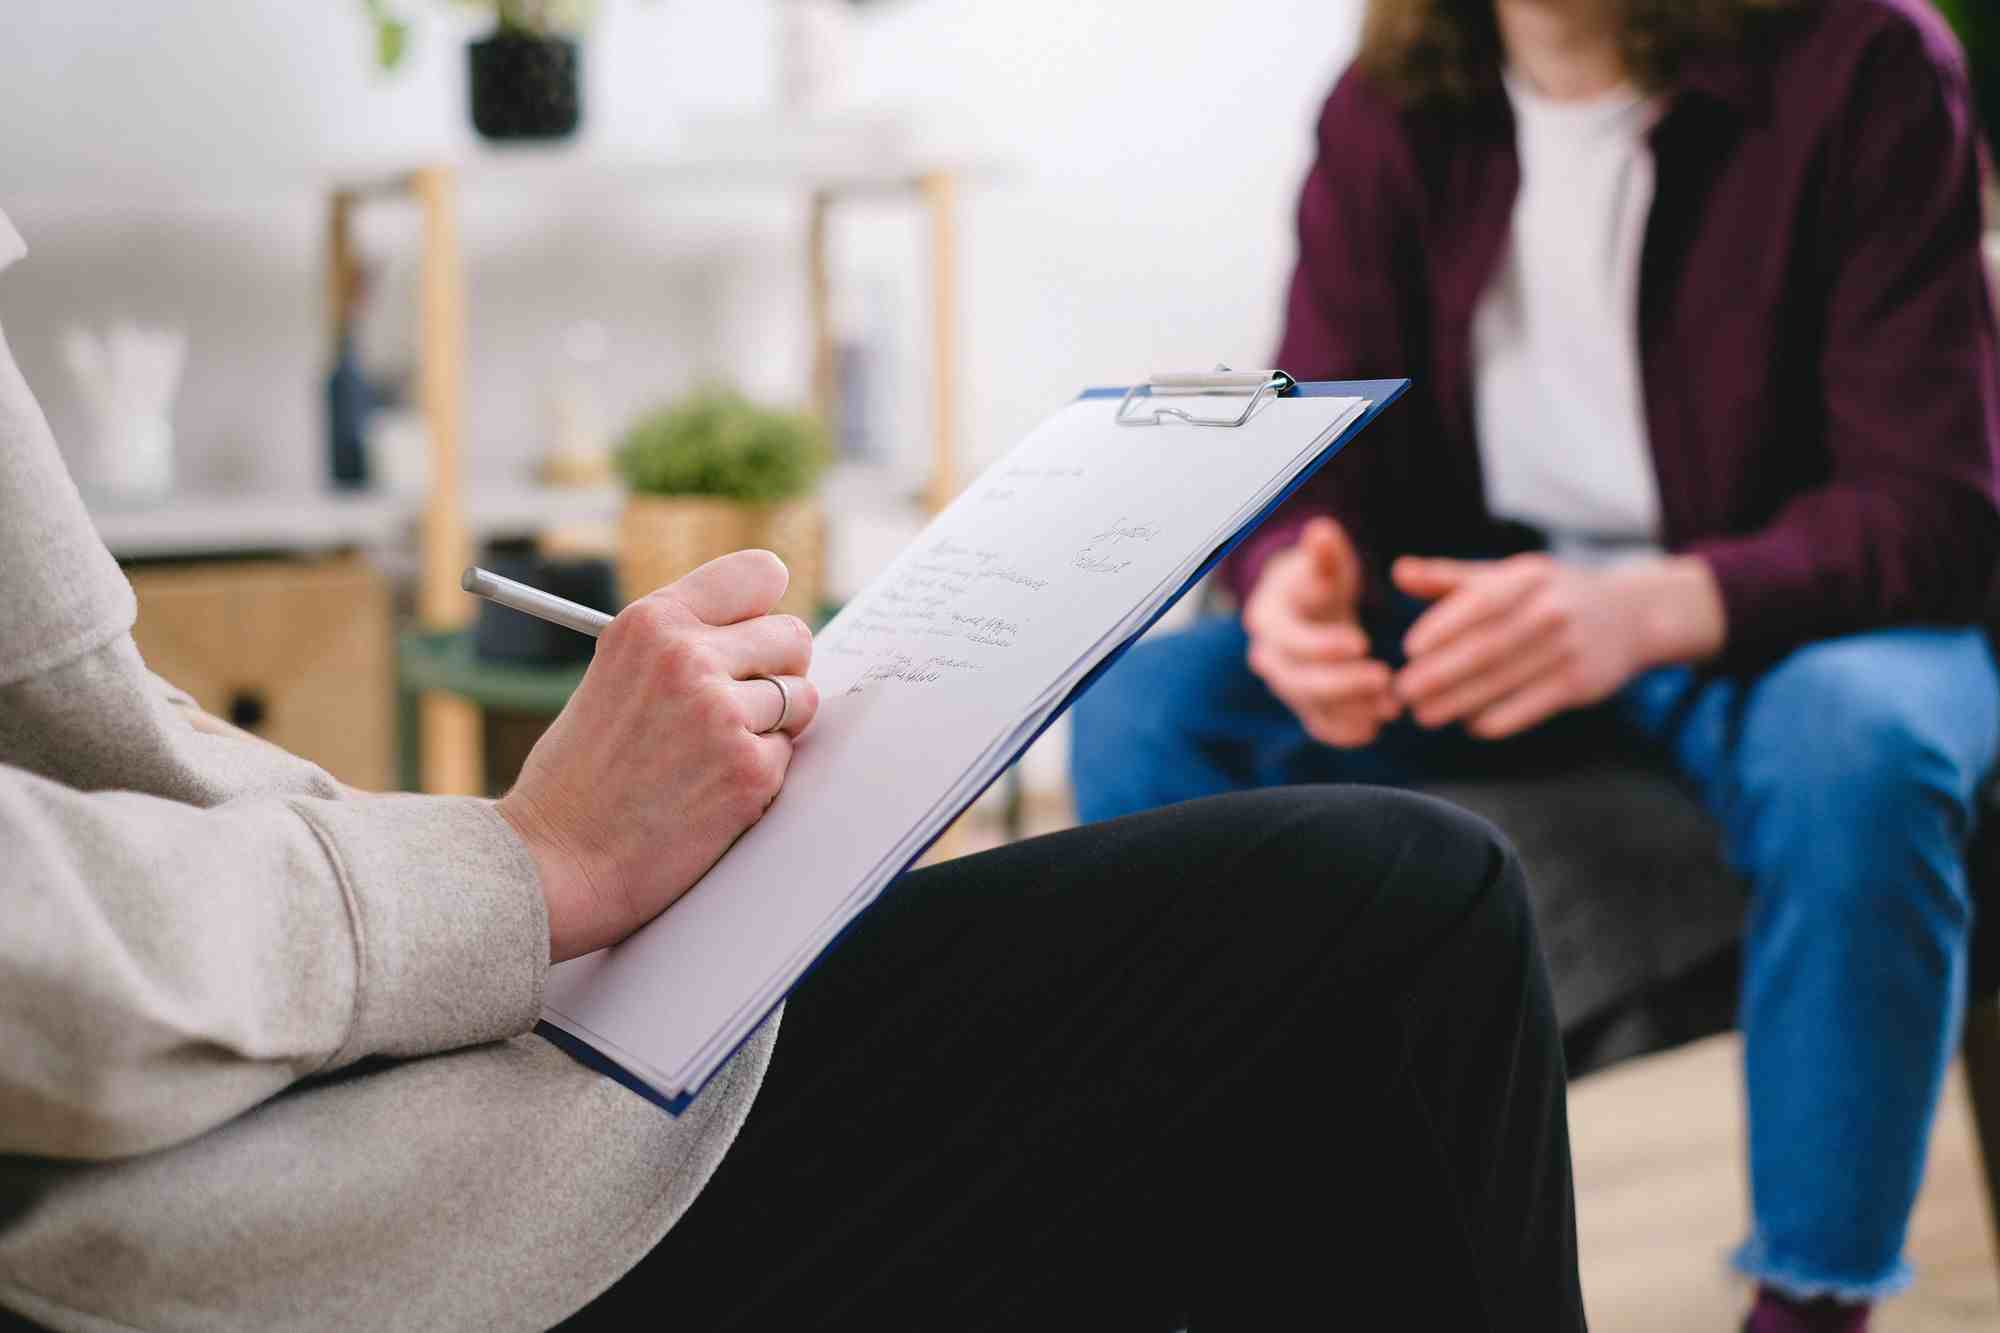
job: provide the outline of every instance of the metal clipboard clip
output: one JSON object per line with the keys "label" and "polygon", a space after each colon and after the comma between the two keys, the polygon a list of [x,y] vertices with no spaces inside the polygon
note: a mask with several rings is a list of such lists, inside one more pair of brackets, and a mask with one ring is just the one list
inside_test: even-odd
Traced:
{"label": "metal clipboard clip", "polygon": [[[1114,420],[1118,426],[1159,426],[1171,418],[1195,426],[1233,428],[1245,425],[1266,399],[1290,392],[1297,383],[1293,377],[1279,369],[1237,372],[1220,365],[1214,371],[1157,374],[1129,389],[1121,401]],[[1177,407],[1152,405],[1157,398],[1181,395],[1216,395],[1221,394],[1248,394],[1248,402],[1237,417],[1203,417]]]}

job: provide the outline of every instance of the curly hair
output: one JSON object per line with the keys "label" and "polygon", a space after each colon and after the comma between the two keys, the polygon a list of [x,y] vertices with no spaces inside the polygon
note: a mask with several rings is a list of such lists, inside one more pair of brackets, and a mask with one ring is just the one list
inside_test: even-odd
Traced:
{"label": "curly hair", "polygon": [[[1497,88],[1504,55],[1492,0],[1368,0],[1358,63],[1380,86],[1405,103],[1465,102]],[[1767,17],[1804,7],[1812,0],[1601,0],[1616,11],[1621,55],[1635,82],[1654,92],[1669,87],[1688,58],[1705,48],[1744,40]]]}

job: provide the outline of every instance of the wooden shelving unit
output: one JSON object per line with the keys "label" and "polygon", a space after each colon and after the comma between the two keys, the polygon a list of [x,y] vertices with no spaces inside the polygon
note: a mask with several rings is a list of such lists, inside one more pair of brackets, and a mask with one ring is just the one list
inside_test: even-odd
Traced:
{"label": "wooden shelving unit", "polygon": [[[472,550],[463,484],[465,299],[457,218],[467,192],[533,191],[537,197],[623,197],[703,182],[707,188],[802,191],[809,205],[805,240],[814,409],[828,422],[839,418],[833,320],[832,216],[845,202],[857,199],[906,198],[925,215],[928,244],[925,260],[930,308],[930,450],[924,504],[933,513],[957,492],[958,284],[957,202],[963,165],[905,160],[867,151],[815,152],[773,135],[765,149],[655,161],[602,161],[547,152],[347,175],[329,191],[326,266],[331,327],[342,328],[357,289],[354,233],[357,214],[375,200],[412,198],[421,210],[423,247],[418,318],[418,397],[431,448],[429,491],[418,508],[420,561],[417,604],[420,640],[434,666],[441,635],[463,627],[472,609],[458,582]],[[404,671],[405,685],[416,691],[417,772],[421,790],[437,794],[480,794],[486,786],[479,689],[438,687],[439,673],[426,669]]]}

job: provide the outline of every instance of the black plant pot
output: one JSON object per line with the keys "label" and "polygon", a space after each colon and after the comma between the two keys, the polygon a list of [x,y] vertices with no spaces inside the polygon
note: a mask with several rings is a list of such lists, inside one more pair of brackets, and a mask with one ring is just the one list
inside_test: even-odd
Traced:
{"label": "black plant pot", "polygon": [[539,37],[503,30],[468,46],[472,121],[479,134],[491,140],[524,140],[564,138],[575,132],[580,120],[580,48],[577,42],[561,37]]}

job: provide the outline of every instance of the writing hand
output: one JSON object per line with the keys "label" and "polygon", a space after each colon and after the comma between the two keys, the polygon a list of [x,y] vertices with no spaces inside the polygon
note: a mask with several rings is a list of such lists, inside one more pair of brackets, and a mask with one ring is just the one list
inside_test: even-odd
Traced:
{"label": "writing hand", "polygon": [[1298,718],[1310,736],[1328,745],[1353,749],[1373,742],[1383,725],[1400,713],[1387,664],[1371,659],[1369,639],[1359,622],[1363,567],[1351,541],[1337,521],[1322,517],[1308,522],[1298,543],[1270,558],[1245,604],[1242,622],[1250,639],[1248,665]]}
{"label": "writing hand", "polygon": [[1562,713],[1604,701],[1643,670],[1668,663],[1703,660],[1721,650],[1726,626],[1720,592],[1705,562],[1690,558],[1665,559],[1601,570],[1580,569],[1539,553],[1486,562],[1404,558],[1396,562],[1391,576],[1404,593],[1435,602],[1413,625],[1404,642],[1409,664],[1396,676],[1394,690],[1420,724],[1432,728],[1462,722],[1475,737],[1499,739],[1522,733]]}
{"label": "writing hand", "polygon": [[[812,720],[819,698],[804,674],[811,660],[811,633],[797,617],[768,614],[785,590],[789,572],[769,551],[744,551],[719,558],[625,608],[604,630],[586,676],[568,704],[533,749],[514,788],[499,803],[499,811],[523,838],[541,873],[550,922],[551,959],[558,962],[615,943],[661,912],[697,881],[778,796],[796,737]],[[788,676],[794,705],[783,733],[759,734],[780,717],[779,692],[757,676]]]}

